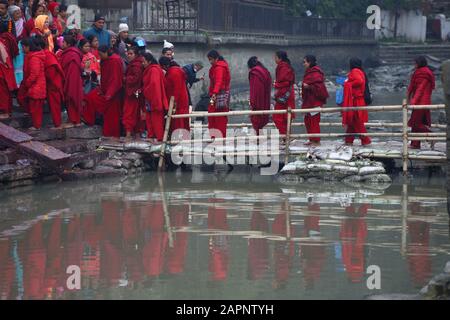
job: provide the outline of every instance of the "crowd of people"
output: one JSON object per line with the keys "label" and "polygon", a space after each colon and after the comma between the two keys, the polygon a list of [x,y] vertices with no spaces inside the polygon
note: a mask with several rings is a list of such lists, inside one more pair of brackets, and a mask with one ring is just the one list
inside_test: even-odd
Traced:
{"label": "crowd of people", "polygon": [[[82,33],[76,24],[67,25],[67,7],[51,0],[32,0],[26,8],[21,1],[0,0],[0,118],[11,117],[14,96],[22,108],[31,115],[33,126],[30,130],[39,130],[43,124],[43,108],[47,101],[55,128],[79,126],[83,123],[91,126],[102,122],[104,136],[117,138],[124,135],[129,139],[145,136],[156,143],[163,141],[165,122],[171,96],[174,100],[175,114],[187,114],[192,112],[192,100],[189,90],[197,82],[203,80],[196,75],[204,66],[201,61],[182,67],[174,60],[174,45],[165,41],[159,59],[147,49],[145,41],[141,38],[130,39],[128,25],[121,22],[117,34],[105,28],[105,17],[97,13],[91,27]],[[274,56],[276,66],[274,82],[270,73],[257,57],[251,57],[248,61],[250,91],[249,104],[251,110],[269,110],[274,103],[274,110],[294,109],[296,105],[296,76],[286,51],[277,51]],[[315,110],[324,106],[329,98],[324,73],[318,65],[315,55],[306,55],[303,61],[305,72],[300,86],[301,107],[312,110],[303,117],[308,134],[320,134],[321,113]],[[228,63],[216,49],[206,53],[211,66],[209,72],[209,113],[226,112],[230,111],[230,93],[231,75]],[[367,97],[368,80],[359,58],[351,58],[349,65],[348,79],[345,83],[342,107],[365,106],[369,103]],[[434,76],[424,57],[418,57],[408,92],[409,101],[411,105],[431,104],[431,95],[435,85]],[[342,121],[347,133],[344,143],[352,145],[358,135],[363,145],[371,144],[364,124],[368,122],[368,111],[358,111],[342,112]],[[409,124],[413,132],[429,132],[431,124],[430,110],[414,110]],[[229,117],[209,117],[208,126],[212,137],[225,137]],[[250,119],[257,134],[270,122],[270,115],[252,115]],[[286,135],[288,127],[286,114],[273,114],[273,120],[281,135]],[[172,120],[170,134],[178,129],[190,130],[190,122],[188,118]],[[320,137],[309,138],[308,145],[320,145]],[[67,113],[68,123],[62,123],[62,110],[65,106]],[[413,141],[411,147],[420,149],[420,141]]]}

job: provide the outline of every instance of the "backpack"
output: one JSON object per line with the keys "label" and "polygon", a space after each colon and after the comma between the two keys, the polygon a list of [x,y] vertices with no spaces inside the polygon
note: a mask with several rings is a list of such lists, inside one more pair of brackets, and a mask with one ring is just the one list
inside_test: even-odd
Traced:
{"label": "backpack", "polygon": [[364,72],[365,76],[365,84],[364,99],[367,106],[371,105],[373,101],[373,98],[370,89],[369,80],[366,74]]}

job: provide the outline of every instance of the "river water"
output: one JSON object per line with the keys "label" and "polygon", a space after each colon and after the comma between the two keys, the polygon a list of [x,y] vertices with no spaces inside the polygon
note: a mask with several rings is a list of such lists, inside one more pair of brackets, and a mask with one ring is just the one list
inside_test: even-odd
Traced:
{"label": "river water", "polygon": [[[415,294],[436,274],[441,272],[450,257],[449,224],[445,183],[439,170],[416,172],[413,180],[406,186],[399,175],[387,190],[371,187],[354,189],[337,184],[293,185],[282,183],[277,177],[261,176],[256,169],[235,169],[231,174],[220,168],[206,170],[194,169],[188,172],[174,171],[160,178],[153,172],[137,178],[119,179],[37,186],[0,193],[0,299],[331,299],[362,299],[371,294],[396,293]],[[367,284],[369,266],[380,267],[381,289],[369,290]],[[81,272],[80,288],[69,289],[67,281],[70,275],[66,273],[68,266],[78,266]]]}

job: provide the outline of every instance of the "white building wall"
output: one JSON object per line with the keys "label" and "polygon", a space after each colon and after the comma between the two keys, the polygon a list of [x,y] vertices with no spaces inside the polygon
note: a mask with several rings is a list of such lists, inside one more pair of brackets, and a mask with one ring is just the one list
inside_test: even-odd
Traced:
{"label": "white building wall", "polygon": [[[397,37],[413,42],[425,42],[426,36],[427,18],[423,15],[421,11],[417,10],[413,10],[409,11],[402,11],[398,19],[397,26]],[[390,38],[394,38],[395,20],[395,13],[386,10],[382,10],[381,15],[381,30],[376,30],[376,39]]]}

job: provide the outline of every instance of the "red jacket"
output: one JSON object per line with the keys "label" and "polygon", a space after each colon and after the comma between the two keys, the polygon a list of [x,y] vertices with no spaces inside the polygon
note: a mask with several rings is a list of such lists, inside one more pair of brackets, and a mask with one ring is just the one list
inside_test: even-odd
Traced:
{"label": "red jacket", "polygon": [[82,73],[82,69],[81,65],[82,55],[81,51],[74,47],[70,47],[62,51],[61,56],[61,65],[64,72],[66,81],[65,80],[64,87],[65,99],[67,103],[71,103],[77,110],[81,110],[82,104],[83,94],[83,83],[81,75]]}
{"label": "red jacket", "polygon": [[34,18],[31,18],[25,23],[24,28],[26,37],[30,37],[31,34],[35,28],[35,23]]}
{"label": "red jacket", "polygon": [[126,71],[125,78],[125,92],[126,96],[133,96],[138,91],[142,90],[143,72],[143,65],[142,67],[143,57],[136,57],[128,66]]}
{"label": "red jacket", "polygon": [[186,75],[182,68],[178,66],[171,66],[168,70],[165,77],[165,83],[166,95],[170,101],[171,95],[175,99],[177,114],[189,112],[189,99],[187,91],[186,82]]}
{"label": "red jacket", "polygon": [[144,70],[143,81],[143,89],[144,95],[146,100],[150,105],[151,110],[157,111],[161,111],[168,110],[168,99],[167,99],[164,81],[164,74],[162,68],[157,64],[151,64]]}
{"label": "red jacket", "polygon": [[113,99],[117,97],[122,91],[123,85],[123,62],[121,58],[116,54],[112,54],[107,60],[103,60],[101,64],[101,74],[102,72],[101,81],[101,90],[107,100]]}
{"label": "red jacket", "polygon": [[[364,95],[366,83],[366,79],[365,74],[362,70],[358,68],[353,68],[348,75],[348,79],[344,85],[344,96],[343,107],[361,107],[366,106]],[[358,110],[360,111],[355,111],[343,112],[343,125],[349,125],[353,123],[353,119],[356,115],[364,123],[368,122],[368,111]]]}
{"label": "red jacket", "polygon": [[[327,89],[325,85],[325,77],[323,72],[318,65],[310,68],[306,69],[303,80],[302,90],[302,94],[303,102],[302,108],[307,108],[320,107],[326,104],[327,99],[329,96]],[[309,85],[306,89],[305,84]]]}
{"label": "red jacket", "polygon": [[215,63],[211,66],[209,73],[210,80],[209,95],[217,94],[221,91],[229,91],[230,89],[231,77],[229,68],[228,63],[224,60],[220,60]]}
{"label": "red jacket", "polygon": [[411,78],[411,81],[408,90],[408,96],[410,99],[410,105],[427,105],[431,104],[431,100],[432,92],[435,88],[435,77],[432,71],[427,67],[423,67],[415,70]]}
{"label": "red jacket", "polygon": [[291,93],[288,101],[289,102],[285,103],[293,108],[295,107],[295,92],[294,88],[295,80],[295,73],[293,69],[287,62],[281,61],[277,66],[276,70],[275,97],[278,98],[284,96],[290,89]]}
{"label": "red jacket", "polygon": [[45,69],[45,73],[47,85],[47,90],[58,91],[64,98],[64,79],[65,77],[64,72],[55,54],[47,50],[43,50],[46,56]]}
{"label": "red jacket", "polygon": [[24,64],[24,79],[22,83],[24,87],[26,93],[29,98],[38,99],[46,99],[46,89],[45,66],[46,56],[44,51],[29,52],[25,57]]}

